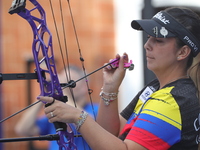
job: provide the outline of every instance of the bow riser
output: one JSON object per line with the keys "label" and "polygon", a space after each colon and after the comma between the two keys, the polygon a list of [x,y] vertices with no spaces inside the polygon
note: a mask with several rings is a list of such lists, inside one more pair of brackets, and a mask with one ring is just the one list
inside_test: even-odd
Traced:
{"label": "bow riser", "polygon": [[[34,8],[30,10],[26,9],[25,6],[26,1],[24,0],[20,0],[16,1],[14,0],[11,7],[9,12],[12,13],[10,14],[16,13],[23,18],[28,21],[32,29],[33,33],[33,39],[32,50],[36,67],[36,71],[38,76],[38,81],[40,85],[40,89],[41,91],[40,95],[43,96],[49,96],[61,101],[66,102],[66,97],[63,96],[63,93],[58,79],[54,58],[52,42],[52,37],[51,33],[48,28],[46,22],[46,17],[45,12],[41,5],[35,0],[29,0],[34,6]],[[56,129],[56,131],[59,136],[60,137],[58,141],[59,149],[62,150],[77,150],[73,140],[74,136],[73,132],[67,132],[67,127],[65,123],[63,123],[55,122],[54,125]],[[40,15],[40,18],[37,17],[32,15],[33,10],[34,11],[38,11]]]}
{"label": "bow riser", "polygon": [[[31,0],[31,1],[34,5],[36,7],[30,10],[24,9],[17,14],[19,15],[28,21],[32,29],[34,34],[34,38],[32,46],[32,49],[36,67],[36,72],[37,70],[39,85],[40,83],[41,96],[50,96],[56,99],[62,100],[63,96],[62,90],[57,76],[56,68],[54,58],[52,43],[52,36],[48,28],[47,28],[45,11],[43,9],[36,1]],[[41,16],[41,19],[31,15],[31,12],[37,10],[38,10]],[[44,37],[47,38],[47,43],[44,42]],[[36,23],[40,24],[37,27]],[[46,78],[46,77],[48,77],[48,82]]]}

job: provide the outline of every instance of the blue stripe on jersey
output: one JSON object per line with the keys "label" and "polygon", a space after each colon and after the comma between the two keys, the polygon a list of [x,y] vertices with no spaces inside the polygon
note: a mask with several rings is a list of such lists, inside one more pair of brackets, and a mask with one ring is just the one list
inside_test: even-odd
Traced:
{"label": "blue stripe on jersey", "polygon": [[181,137],[181,131],[177,128],[171,124],[156,117],[146,114],[140,114],[138,119],[137,120],[134,125],[135,126],[139,128],[143,129],[153,134],[159,138],[166,142],[170,145],[172,145],[177,142],[180,141]]}

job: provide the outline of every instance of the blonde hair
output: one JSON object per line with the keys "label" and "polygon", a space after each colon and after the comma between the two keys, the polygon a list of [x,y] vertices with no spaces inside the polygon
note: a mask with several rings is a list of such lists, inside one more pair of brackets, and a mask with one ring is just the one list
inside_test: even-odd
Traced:
{"label": "blonde hair", "polygon": [[200,102],[200,53],[195,57],[193,58],[193,62],[191,66],[188,70],[188,75],[190,76],[194,83],[197,89],[197,95],[199,99]]}

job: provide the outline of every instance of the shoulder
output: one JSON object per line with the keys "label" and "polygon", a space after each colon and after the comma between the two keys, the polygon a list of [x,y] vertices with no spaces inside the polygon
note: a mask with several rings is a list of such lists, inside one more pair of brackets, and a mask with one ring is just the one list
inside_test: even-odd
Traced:
{"label": "shoulder", "polygon": [[188,79],[181,79],[171,83],[167,85],[161,89],[152,94],[151,98],[158,100],[158,102],[164,102],[166,106],[167,105],[175,107],[182,111],[183,110],[191,110],[192,107],[193,111],[197,111],[199,108],[199,100],[197,96],[197,90],[193,82],[190,78],[186,78]]}
{"label": "shoulder", "polygon": [[197,91],[197,90],[194,83],[191,78],[186,78],[188,79],[182,79],[175,81],[177,82],[172,83],[173,87],[174,85],[175,87],[173,91],[172,90],[173,94],[185,94],[185,95],[189,93],[196,93]]}
{"label": "shoulder", "polygon": [[183,100],[188,100],[188,101],[192,100],[194,103],[194,101],[198,102],[197,93],[197,88],[196,88],[194,83],[191,78],[186,78],[188,79],[181,79],[171,83],[166,86],[169,87],[173,87],[173,90],[172,88],[171,93],[176,100],[179,101],[179,100],[183,102]]}

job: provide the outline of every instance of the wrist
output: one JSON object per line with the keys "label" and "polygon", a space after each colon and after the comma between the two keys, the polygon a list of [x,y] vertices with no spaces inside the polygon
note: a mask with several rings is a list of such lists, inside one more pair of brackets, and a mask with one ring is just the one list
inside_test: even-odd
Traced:
{"label": "wrist", "polygon": [[113,93],[109,93],[105,92],[103,88],[102,88],[99,96],[100,96],[102,100],[103,100],[105,105],[108,106],[110,103],[111,102],[117,99],[118,97],[118,91]]}
{"label": "wrist", "polygon": [[75,124],[76,125],[76,129],[78,132],[80,128],[84,123],[88,116],[88,113],[84,111],[80,111],[82,112],[80,113],[78,118],[77,119],[77,120]]}
{"label": "wrist", "polygon": [[101,89],[103,92],[110,93],[118,93],[118,91],[119,87],[115,87],[112,85],[108,85],[104,84]]}

